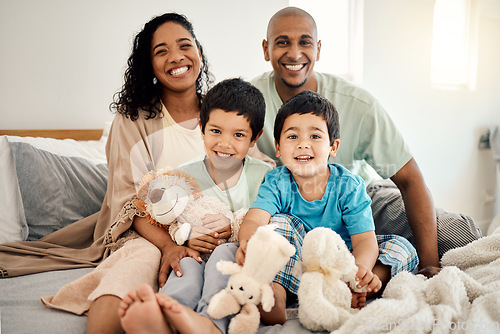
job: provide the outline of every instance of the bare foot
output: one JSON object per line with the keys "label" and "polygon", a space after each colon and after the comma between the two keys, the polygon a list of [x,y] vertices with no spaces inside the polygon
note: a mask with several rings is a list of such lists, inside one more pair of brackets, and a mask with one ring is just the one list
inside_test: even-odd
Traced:
{"label": "bare foot", "polygon": [[220,334],[221,332],[215,325],[212,320],[197,313],[193,310],[181,304],[166,294],[156,293],[156,300],[167,320],[178,332],[183,334],[214,333]]}
{"label": "bare foot", "polygon": [[360,309],[364,307],[366,302],[367,293],[365,292],[355,292],[351,290],[352,294],[351,304],[351,308],[356,308]]}
{"label": "bare foot", "polygon": [[129,293],[124,297],[119,309],[119,314],[122,326],[127,333],[134,334],[162,333],[171,334],[172,332],[159,306],[153,290],[148,284],[142,284],[137,289],[129,291]]}

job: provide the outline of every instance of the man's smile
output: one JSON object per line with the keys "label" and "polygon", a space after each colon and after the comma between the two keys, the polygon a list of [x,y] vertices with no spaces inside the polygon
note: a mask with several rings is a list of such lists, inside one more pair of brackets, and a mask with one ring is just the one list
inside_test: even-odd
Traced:
{"label": "man's smile", "polygon": [[305,67],[305,64],[285,64],[283,65],[287,70],[294,71],[299,71]]}

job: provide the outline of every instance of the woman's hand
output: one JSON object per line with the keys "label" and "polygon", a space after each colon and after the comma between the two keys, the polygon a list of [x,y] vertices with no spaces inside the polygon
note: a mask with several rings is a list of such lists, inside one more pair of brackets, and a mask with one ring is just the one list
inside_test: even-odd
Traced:
{"label": "woman's hand", "polygon": [[198,251],[191,249],[187,247],[176,245],[174,242],[160,249],[162,254],[161,257],[159,273],[158,278],[158,282],[160,289],[166,283],[168,275],[171,269],[173,270],[178,277],[182,276],[182,271],[179,262],[182,258],[187,257],[191,257],[200,263],[202,263],[202,260]]}
{"label": "woman's hand", "polygon": [[230,219],[221,214],[207,214],[202,219],[203,226],[196,226],[192,228],[189,240],[187,242],[188,247],[201,253],[211,253],[218,245],[222,244],[222,239],[228,239],[231,235]]}
{"label": "woman's hand", "polygon": [[367,285],[367,292],[372,292],[376,293],[381,289],[382,283],[379,277],[370,270],[363,265],[357,264],[358,268],[358,271],[355,277],[357,283],[356,287],[360,289],[361,288]]}

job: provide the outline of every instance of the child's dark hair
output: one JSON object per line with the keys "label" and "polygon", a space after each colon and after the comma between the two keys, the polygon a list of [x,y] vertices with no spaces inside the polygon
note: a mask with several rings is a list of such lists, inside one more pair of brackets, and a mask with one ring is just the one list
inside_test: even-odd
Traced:
{"label": "child's dark hair", "polygon": [[225,79],[209,90],[203,100],[201,108],[200,117],[201,129],[204,134],[205,128],[209,118],[210,112],[214,109],[221,109],[227,112],[236,111],[238,115],[243,115],[249,122],[252,132],[252,142],[263,129],[265,116],[265,101],[261,92],[255,87],[249,83],[239,78]]}
{"label": "child's dark hair", "polygon": [[288,117],[294,114],[306,114],[310,113],[314,115],[323,117],[327,126],[330,139],[330,145],[333,145],[335,139],[340,139],[340,128],[338,112],[330,101],[318,94],[311,91],[303,91],[286,101],[280,108],[276,117],[274,128],[274,138],[279,145],[281,132],[285,121]]}

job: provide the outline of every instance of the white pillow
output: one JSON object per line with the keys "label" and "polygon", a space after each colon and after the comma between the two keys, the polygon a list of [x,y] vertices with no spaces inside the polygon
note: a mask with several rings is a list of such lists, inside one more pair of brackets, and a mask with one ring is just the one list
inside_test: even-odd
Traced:
{"label": "white pillow", "polygon": [[0,243],[25,240],[27,239],[29,232],[24,213],[20,189],[17,177],[15,161],[10,143],[20,142],[29,144],[38,149],[55,154],[62,157],[81,158],[89,161],[96,165],[101,165],[106,164],[105,147],[108,131],[104,130],[103,136],[100,140],[86,141],[78,141],[70,139],[59,140],[51,138],[6,136],[0,136],[0,182],[1,186],[0,195]]}
{"label": "white pillow", "polygon": [[0,182],[1,186],[0,193],[0,243],[24,240],[27,236],[28,232],[26,228],[23,234],[20,222],[18,208],[20,195],[14,164],[12,153],[8,140],[6,136],[0,136]]}

